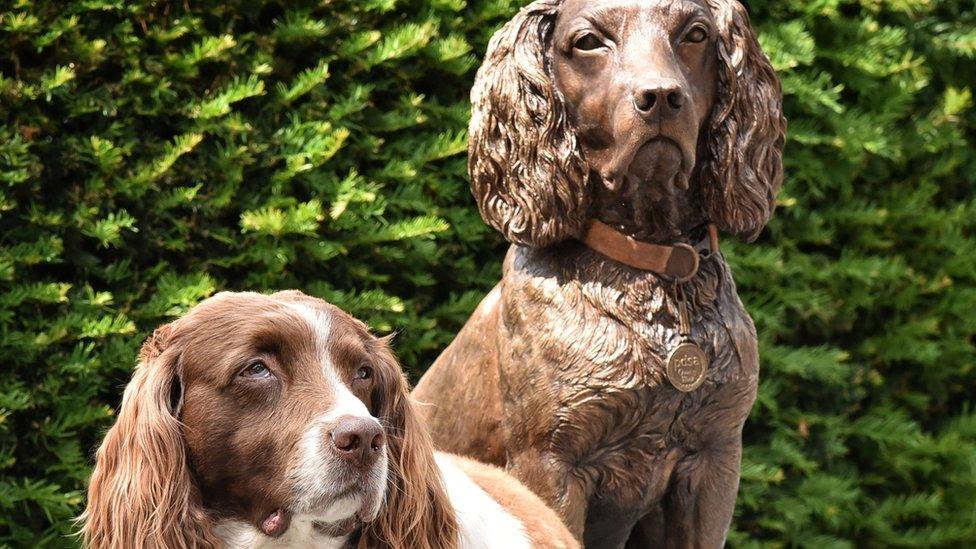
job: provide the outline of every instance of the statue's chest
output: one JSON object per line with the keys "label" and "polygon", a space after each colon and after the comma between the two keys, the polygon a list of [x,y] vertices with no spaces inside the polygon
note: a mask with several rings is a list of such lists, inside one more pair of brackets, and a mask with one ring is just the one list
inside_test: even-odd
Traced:
{"label": "statue's chest", "polygon": [[505,402],[509,417],[538,419],[510,424],[513,439],[542,445],[571,466],[591,493],[614,493],[616,501],[648,502],[661,495],[676,464],[715,442],[711,439],[739,432],[754,399],[758,368],[754,327],[734,292],[734,284],[724,264],[713,264],[685,289],[689,307],[690,340],[700,349],[708,367],[704,383],[692,392],[679,392],[667,375],[667,360],[685,339],[680,328],[678,297],[672,284],[638,273],[609,268],[603,263],[568,262],[556,256],[516,255],[504,277],[500,310],[504,345],[499,362],[503,393],[520,395]]}
{"label": "statue's chest", "polygon": [[[723,307],[736,313],[731,316],[738,319],[738,300],[722,304],[722,296],[713,295],[708,305],[690,310],[691,333],[686,339],[679,325],[679,307],[670,286],[641,284],[617,285],[600,281],[560,281],[558,277],[529,276],[503,290],[503,322],[508,344],[508,360],[503,360],[503,377],[510,386],[538,388],[517,393],[529,396],[511,405],[535,416],[542,409],[551,419],[552,445],[599,461],[644,462],[666,449],[689,444],[714,392],[724,390],[727,382],[741,383],[741,366],[733,339],[736,327],[726,325],[718,311]],[[690,342],[700,351],[706,378],[702,386],[687,394],[676,389],[677,382],[668,376],[668,360],[680,345]]]}
{"label": "statue's chest", "polygon": [[[705,308],[685,301],[689,321],[682,327],[679,318],[680,304],[671,285],[647,285],[619,287],[597,281],[584,282],[578,281],[561,282],[555,277],[527,277],[521,286],[507,289],[503,294],[503,322],[516,355],[554,364],[553,376],[574,387],[581,385],[594,388],[652,388],[668,381],[668,364],[688,369],[696,359],[703,369],[722,358],[723,347],[729,345],[730,333],[717,312],[718,306],[714,301]],[[701,353],[694,355],[681,352],[683,345]],[[584,377],[577,376],[580,370],[588,374]]]}

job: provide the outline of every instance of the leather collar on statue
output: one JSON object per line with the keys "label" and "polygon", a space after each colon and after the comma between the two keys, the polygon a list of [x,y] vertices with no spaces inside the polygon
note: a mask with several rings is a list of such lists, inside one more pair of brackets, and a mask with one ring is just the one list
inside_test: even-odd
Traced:
{"label": "leather collar on statue", "polygon": [[587,246],[602,255],[633,268],[671,277],[680,282],[686,282],[695,276],[699,268],[700,254],[708,255],[719,252],[719,244],[717,228],[714,224],[709,224],[703,238],[694,246],[680,242],[670,246],[642,242],[619,232],[598,220],[591,220],[582,241]]}

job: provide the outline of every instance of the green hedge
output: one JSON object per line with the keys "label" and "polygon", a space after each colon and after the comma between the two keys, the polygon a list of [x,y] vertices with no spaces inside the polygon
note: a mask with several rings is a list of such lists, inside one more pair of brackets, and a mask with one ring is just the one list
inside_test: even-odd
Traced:
{"label": "green hedge", "polygon": [[[498,276],[505,244],[481,222],[467,188],[464,150],[468,89],[488,37],[520,4],[501,0],[164,1],[78,0],[67,2],[13,0],[0,13],[0,372],[0,546],[73,545],[71,518],[81,510],[91,456],[117,404],[143,336],[217,290],[303,288],[366,318],[379,332],[398,331],[397,349],[410,371],[417,376],[447,343]],[[976,160],[972,90],[976,85],[976,17],[970,1],[768,0],[749,2],[764,45],[783,76],[790,127],[786,184],[776,218],[757,245],[726,244],[745,301],[757,322],[764,354],[760,398],[747,428],[742,484],[732,546],[960,546],[976,544],[976,416],[974,412],[976,305]]]}

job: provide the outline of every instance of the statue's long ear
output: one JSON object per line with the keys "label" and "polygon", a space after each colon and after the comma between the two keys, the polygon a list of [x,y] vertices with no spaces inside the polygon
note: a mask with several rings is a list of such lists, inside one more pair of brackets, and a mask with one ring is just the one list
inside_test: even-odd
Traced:
{"label": "statue's long ear", "polygon": [[737,0],[707,0],[718,27],[719,40],[716,46],[719,64],[717,101],[707,125],[706,141],[700,152],[699,173],[705,205],[710,218],[723,230],[749,240],[756,238],[769,219],[775,207],[775,200],[783,180],[782,153],[785,143],[786,121],[783,116],[781,84],[768,59],[762,51],[743,7]]}
{"label": "statue's long ear", "polygon": [[202,507],[200,494],[190,475],[180,424],[177,418],[183,395],[178,369],[179,350],[170,345],[173,331],[172,324],[156,330],[142,346],[139,365],[125,390],[117,421],[109,431],[97,453],[95,469],[90,480],[86,510],[80,518],[85,545],[96,549],[127,549],[135,547],[199,548],[219,548],[219,543],[211,531],[209,518]]}
{"label": "statue's long ear", "polygon": [[586,189],[588,170],[561,99],[555,89],[549,65],[550,42],[561,0],[537,0],[526,7],[491,38],[484,62],[477,75],[471,96],[473,108],[470,126],[469,167],[472,190],[485,221],[505,236],[510,242],[544,247],[581,234],[588,214],[589,194]]}

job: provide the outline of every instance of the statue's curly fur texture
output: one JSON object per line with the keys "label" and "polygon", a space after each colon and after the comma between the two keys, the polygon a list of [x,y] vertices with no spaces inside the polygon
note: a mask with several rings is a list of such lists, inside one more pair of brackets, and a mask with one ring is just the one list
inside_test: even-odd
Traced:
{"label": "statue's curly fur texture", "polygon": [[561,0],[544,0],[532,4],[492,37],[485,62],[479,71],[472,93],[472,112],[469,165],[473,191],[484,219],[513,243],[543,246],[552,244],[581,233],[590,201],[587,191],[587,168],[558,92],[552,85],[545,53]]}
{"label": "statue's curly fur texture", "polygon": [[[561,13],[573,0],[539,0],[526,7],[494,36],[473,90],[470,155],[472,189],[485,221],[512,242],[501,281],[417,386],[414,394],[425,406],[435,441],[441,448],[503,465],[551,504],[588,547],[720,547],[725,541],[738,485],[742,427],[755,399],[759,368],[755,328],[737,296],[730,270],[720,253],[703,259],[700,271],[684,288],[690,304],[694,339],[711,361],[705,385],[686,396],[673,388],[665,378],[666,357],[680,340],[674,282],[655,274],[635,270],[601,256],[578,241],[589,219],[600,219],[634,236],[654,241],[696,240],[694,228],[707,221],[745,240],[755,239],[772,213],[783,176],[781,156],[785,136],[780,83],[759,45],[743,7],[734,0],[660,0],[634,3],[626,24],[665,25],[655,19],[693,9],[708,13],[714,37],[708,44],[711,57],[695,77],[709,85],[686,90],[689,98],[710,106],[697,118],[671,130],[661,121],[657,135],[693,136],[694,161],[686,188],[639,183],[621,191],[601,180],[585,146],[593,141],[576,121],[590,112],[594,121],[607,118],[597,101],[582,105],[570,102],[553,77]],[[628,27],[616,33],[615,49],[629,47],[620,41],[644,31]],[[627,113],[628,130],[652,125]],[[605,103],[627,104],[607,90]],[[674,58],[668,53],[655,58],[656,68]],[[578,10],[601,4],[574,2]],[[622,70],[619,64],[608,63],[606,71]],[[622,137],[609,146],[624,147]]]}
{"label": "statue's curly fur texture", "polygon": [[702,149],[699,153],[699,175],[700,187],[709,218],[723,230],[750,240],[755,238],[772,215],[775,205],[775,198],[783,182],[782,153],[785,142],[786,122],[782,112],[781,85],[772,67],[760,47],[743,8],[734,0],[708,0],[719,29],[718,56],[718,96]]}
{"label": "statue's curly fur texture", "polygon": [[[590,214],[589,171],[558,90],[552,85],[547,50],[562,0],[541,0],[529,5],[494,35],[472,91],[469,160],[472,190],[484,219],[511,242],[541,247],[580,235]],[[707,216],[723,230],[752,240],[770,218],[783,177],[781,154],[785,141],[786,122],[782,115],[780,83],[757,41],[743,8],[734,0],[708,0],[720,33],[717,46],[719,93],[698,152],[697,174]]]}

